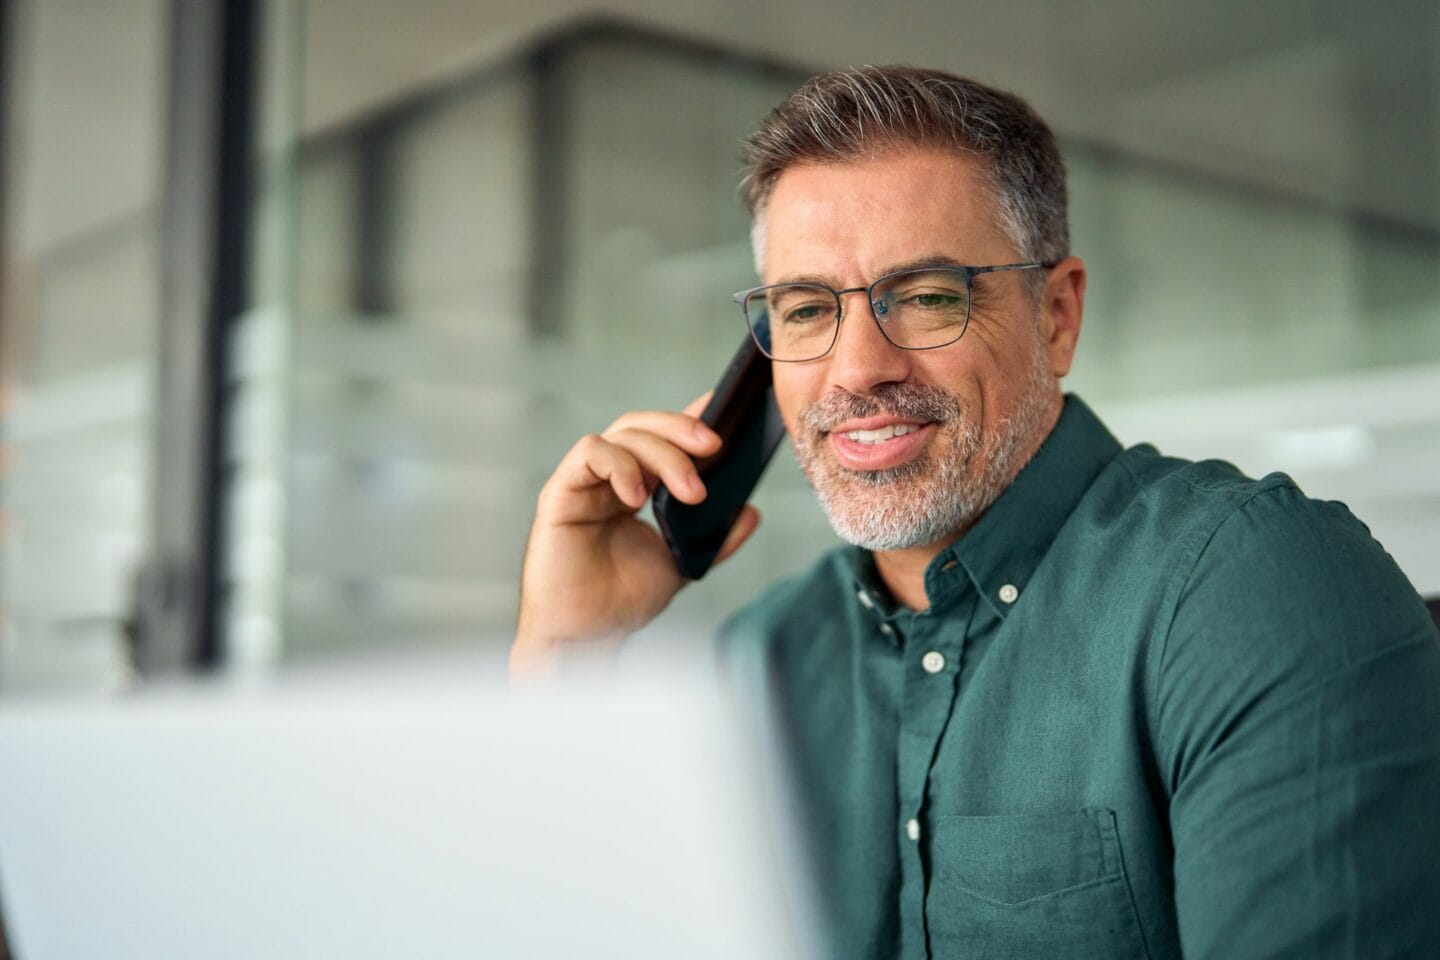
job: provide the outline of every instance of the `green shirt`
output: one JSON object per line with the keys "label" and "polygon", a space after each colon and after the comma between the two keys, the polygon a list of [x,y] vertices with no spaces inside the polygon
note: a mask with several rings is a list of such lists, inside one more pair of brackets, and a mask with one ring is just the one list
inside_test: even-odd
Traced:
{"label": "green shirt", "polygon": [[1440,957],[1440,639],[1419,597],[1385,552],[1342,504],[1308,500],[1284,474],[1249,480],[1228,464],[1167,459],[1147,445],[1124,450],[1082,402],[1072,396],[1042,449],[975,526],[931,563],[924,578],[931,609],[915,613],[889,600],[867,552],[847,547],[828,554],[808,573],[778,585],[722,627],[722,648],[765,671],[790,757],[835,955],[848,957],[1235,958]]}

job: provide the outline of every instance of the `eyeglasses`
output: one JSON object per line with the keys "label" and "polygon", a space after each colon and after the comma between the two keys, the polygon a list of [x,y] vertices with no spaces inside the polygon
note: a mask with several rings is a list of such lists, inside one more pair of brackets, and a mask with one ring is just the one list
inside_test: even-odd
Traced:
{"label": "eyeglasses", "polygon": [[954,343],[965,333],[970,315],[975,278],[981,274],[1053,268],[1054,261],[987,266],[941,265],[907,269],[884,275],[868,286],[837,290],[822,284],[786,283],[760,286],[735,293],[732,298],[741,306],[755,341],[766,357],[783,362],[802,362],[821,358],[830,352],[838,338],[844,295],[863,292],[877,326],[889,342],[902,349],[919,350],[933,349]]}

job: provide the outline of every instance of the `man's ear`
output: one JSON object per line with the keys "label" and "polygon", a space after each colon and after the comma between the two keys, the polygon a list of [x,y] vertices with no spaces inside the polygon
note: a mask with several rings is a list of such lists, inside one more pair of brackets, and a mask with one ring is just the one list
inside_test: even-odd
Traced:
{"label": "man's ear", "polygon": [[1086,283],[1086,270],[1083,262],[1079,257],[1070,256],[1062,260],[1050,271],[1042,298],[1041,309],[1042,330],[1050,360],[1051,373],[1058,378],[1067,375],[1071,367],[1082,323],[1084,298]]}

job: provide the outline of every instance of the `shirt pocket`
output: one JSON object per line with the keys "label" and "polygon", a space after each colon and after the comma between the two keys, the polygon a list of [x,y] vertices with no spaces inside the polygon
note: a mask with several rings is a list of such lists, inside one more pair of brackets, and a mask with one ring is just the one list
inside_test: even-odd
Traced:
{"label": "shirt pocket", "polygon": [[979,957],[995,960],[1049,956],[1069,960],[1100,958],[1144,958],[1148,956],[1129,889],[1113,810],[1088,809],[1070,813],[1028,816],[939,817],[935,823],[931,855],[931,881],[926,899],[926,921],[932,958]]}

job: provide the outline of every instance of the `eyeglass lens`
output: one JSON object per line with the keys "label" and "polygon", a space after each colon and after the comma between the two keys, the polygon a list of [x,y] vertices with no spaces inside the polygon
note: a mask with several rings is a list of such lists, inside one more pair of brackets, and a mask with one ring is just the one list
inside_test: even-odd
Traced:
{"label": "eyeglass lens", "polygon": [[[959,338],[968,322],[970,295],[964,272],[953,270],[922,269],[893,275],[876,284],[872,291],[871,310],[885,336],[897,346],[920,349],[945,345]],[[836,292],[824,286],[804,284],[781,284],[752,292],[744,302],[746,317],[762,349],[774,359],[792,361],[815,359],[827,353],[835,340],[841,315],[840,299]]]}

